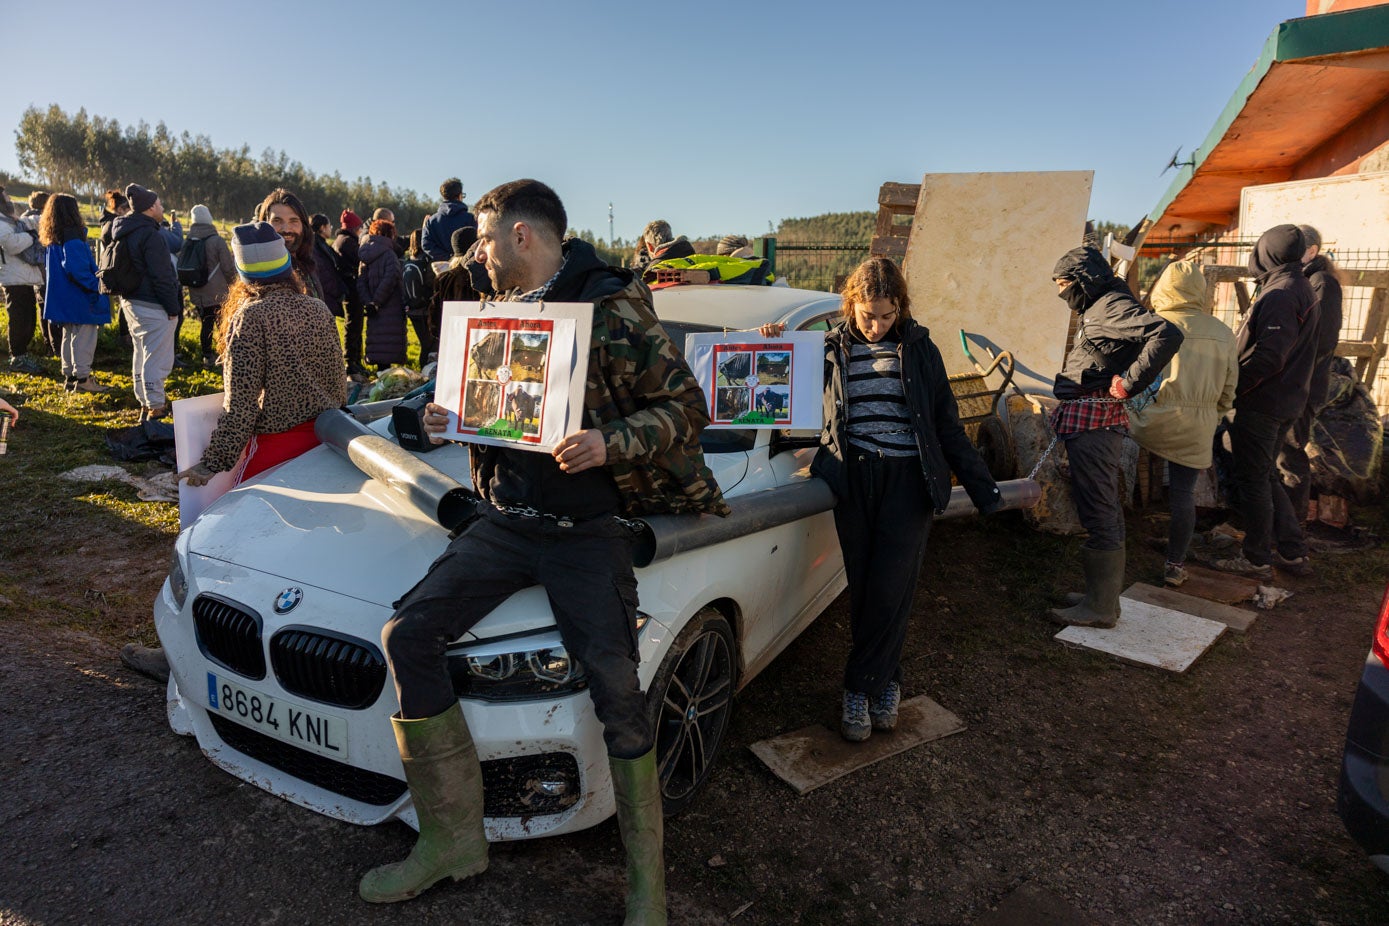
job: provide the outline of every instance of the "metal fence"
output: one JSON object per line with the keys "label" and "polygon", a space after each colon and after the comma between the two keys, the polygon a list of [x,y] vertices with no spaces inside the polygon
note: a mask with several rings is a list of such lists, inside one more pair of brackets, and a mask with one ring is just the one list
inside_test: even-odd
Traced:
{"label": "metal fence", "polygon": [[791,243],[776,240],[776,273],[779,279],[785,279],[791,287],[832,292],[838,291],[838,285],[855,267],[869,256],[868,244],[824,243]]}
{"label": "metal fence", "polygon": [[[1365,335],[1365,326],[1372,290],[1366,287],[1346,286],[1343,291],[1343,316],[1340,336],[1342,340],[1361,340]],[[1346,271],[1365,270],[1389,270],[1389,249],[1339,249],[1331,242],[1323,247],[1337,266]],[[1210,246],[1206,261],[1229,266],[1246,266],[1255,241],[1248,239],[1241,239]],[[1242,321],[1233,283],[1222,283],[1217,285],[1212,313],[1236,331]],[[1381,412],[1389,411],[1389,363],[1381,363],[1374,382],[1368,384],[1373,398]]]}

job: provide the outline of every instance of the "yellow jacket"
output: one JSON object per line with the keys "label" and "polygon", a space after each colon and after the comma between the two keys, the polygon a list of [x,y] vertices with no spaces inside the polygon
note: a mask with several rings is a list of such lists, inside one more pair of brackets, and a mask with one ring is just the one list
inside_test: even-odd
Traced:
{"label": "yellow jacket", "polygon": [[1226,325],[1203,310],[1206,282],[1198,264],[1190,261],[1177,261],[1168,266],[1154,285],[1150,299],[1152,309],[1161,317],[1179,327],[1185,337],[1178,352],[1164,372],[1154,402],[1129,413],[1132,437],[1145,449],[1172,462],[1200,470],[1212,464],[1212,440],[1220,416],[1232,407],[1238,375],[1235,335]]}

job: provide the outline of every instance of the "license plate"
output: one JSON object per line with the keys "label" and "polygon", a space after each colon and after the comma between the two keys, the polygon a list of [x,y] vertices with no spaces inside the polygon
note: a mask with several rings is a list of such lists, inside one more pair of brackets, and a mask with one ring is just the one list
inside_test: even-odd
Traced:
{"label": "license plate", "polygon": [[319,755],[345,761],[347,745],[347,721],[343,718],[259,692],[209,672],[207,676],[208,707],[211,711],[237,723]]}

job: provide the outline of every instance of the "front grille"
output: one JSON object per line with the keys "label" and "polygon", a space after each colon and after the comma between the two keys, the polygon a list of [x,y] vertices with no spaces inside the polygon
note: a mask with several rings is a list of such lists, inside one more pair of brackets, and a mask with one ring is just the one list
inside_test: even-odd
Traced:
{"label": "front grille", "polygon": [[[233,722],[210,712],[209,717],[219,737],[231,748],[308,783],[359,802],[375,806],[391,805],[407,791],[406,783],[396,778],[357,768],[304,750]],[[557,752],[485,761],[481,763],[484,788],[484,815],[494,818],[540,816],[560,813],[576,804],[581,794],[577,759],[572,754]],[[550,795],[538,785],[542,782],[559,782],[564,786],[562,794]]]}
{"label": "front grille", "polygon": [[231,748],[308,783],[359,802],[377,806],[386,806],[398,800],[407,790],[406,782],[392,777],[361,769],[303,750],[209,712],[209,717],[219,737]]}
{"label": "front grille", "polygon": [[375,647],[354,638],[291,627],[277,632],[270,640],[271,663],[276,677],[285,690],[322,703],[354,709],[368,708],[380,695],[386,679],[385,659]]}
{"label": "front grille", "polygon": [[200,650],[210,660],[249,679],[262,680],[267,673],[261,638],[262,621],[259,616],[225,600],[204,594],[197,597],[193,604],[194,626]]}

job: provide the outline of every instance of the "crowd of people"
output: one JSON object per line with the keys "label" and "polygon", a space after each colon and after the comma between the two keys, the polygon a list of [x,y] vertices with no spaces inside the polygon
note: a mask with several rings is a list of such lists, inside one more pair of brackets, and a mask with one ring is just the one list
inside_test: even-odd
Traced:
{"label": "crowd of people", "polygon": [[[663,220],[647,226],[636,270],[611,267],[582,239],[566,238],[567,216],[556,192],[534,179],[502,184],[467,209],[457,179],[442,185],[442,206],[403,239],[388,208],[365,220],[345,209],[334,224],[282,188],[267,195],[253,222],[235,227],[228,247],[204,206],[195,206],[187,238],[156,192],[135,184],[109,194],[96,257],[72,195],[49,196],[19,216],[0,190],[0,274],[9,307],[12,367],[27,370],[39,288],[46,286],[42,316],[69,389],[95,392],[91,355],[114,293],[132,343],[132,377],[143,420],[163,418],[185,288],[200,317],[203,356],[221,358],[226,408],[200,461],[177,474],[195,485],[230,471],[238,482],[313,447],[316,415],[344,404],[347,376],[404,361],[409,323],[426,357],[436,346],[443,302],[498,294],[512,301],[592,301],[611,335],[588,356],[585,424],[547,455],[491,445],[471,448],[472,481],[485,505],[395,606],[381,637],[400,707],[392,722],[420,828],[409,858],[367,872],[358,890],[368,902],[405,901],[442,880],[473,877],[488,867],[479,758],[448,674],[446,648],[519,588],[544,586],[565,646],[587,667],[595,712],[603,727],[628,870],[627,924],[666,922],[661,799],[651,718],[639,683],[631,519],[645,514],[730,513],[697,439],[709,420],[707,400],[684,358],[659,324],[644,273],[653,264],[694,254]],[[1168,265],[1143,305],[1097,249],[1086,245],[1063,254],[1052,272],[1059,296],[1080,318],[1073,345],[1055,379],[1052,428],[1068,454],[1073,498],[1087,537],[1080,553],[1086,589],[1050,614],[1061,624],[1114,626],[1126,561],[1119,460],[1125,434],[1170,462],[1172,517],[1164,579],[1180,586],[1194,522],[1193,485],[1226,418],[1245,537],[1241,555],[1216,563],[1221,569],[1267,578],[1275,566],[1305,575],[1311,568],[1300,521],[1306,512],[1308,422],[1325,401],[1326,374],[1340,328],[1339,285],[1314,229],[1283,224],[1262,235],[1249,261],[1260,290],[1237,335],[1205,312],[1205,277],[1189,260]],[[894,729],[902,693],[901,657],[932,516],[945,510],[956,477],[982,515],[1001,507],[1001,492],[963,430],[939,350],[914,317],[906,282],[895,262],[877,257],[860,264],[842,287],[842,319],[825,336],[824,434],[811,471],[831,486],[850,597],[850,643],[842,690],[841,735],[854,743]],[[422,422],[433,436],[443,431],[448,412],[430,403]],[[720,244],[735,261],[749,258],[748,241],[731,237]],[[760,334],[779,337],[783,326],[768,324]],[[346,319],[344,343],[334,316]]]}

